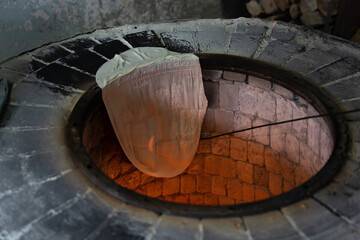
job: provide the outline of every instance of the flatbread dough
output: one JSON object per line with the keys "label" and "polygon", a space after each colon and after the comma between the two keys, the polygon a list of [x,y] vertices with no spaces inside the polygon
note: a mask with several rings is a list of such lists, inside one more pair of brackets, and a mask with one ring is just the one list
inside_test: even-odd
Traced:
{"label": "flatbread dough", "polygon": [[200,136],[200,132],[207,105],[207,100],[204,93],[200,64],[197,56],[193,54],[183,54],[172,52],[162,48],[143,47],[131,49],[116,56],[101,66],[96,75],[96,81],[102,89],[102,96],[113,127],[120,144],[130,161],[140,170],[149,175],[157,177],[173,177],[183,172],[190,164],[196,152]]}

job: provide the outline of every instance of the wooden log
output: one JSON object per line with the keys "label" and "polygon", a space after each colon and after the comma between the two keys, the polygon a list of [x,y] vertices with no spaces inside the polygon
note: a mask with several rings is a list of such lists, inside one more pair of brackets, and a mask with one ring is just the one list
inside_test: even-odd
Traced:
{"label": "wooden log", "polygon": [[[330,4],[332,0],[317,0],[317,2],[318,8],[323,15],[326,16],[328,15],[328,11],[329,11]],[[337,14],[338,4],[339,4],[339,0],[335,0],[335,4],[331,14],[333,16]]]}
{"label": "wooden log", "polygon": [[314,11],[316,12],[308,12],[302,15],[300,19],[301,19],[302,23],[306,26],[312,27],[324,25],[325,23],[325,17],[318,11]]}
{"label": "wooden log", "polygon": [[298,18],[300,14],[299,12],[299,8],[297,4],[293,4],[290,6],[289,13],[292,19],[294,19]]}
{"label": "wooden log", "polygon": [[300,7],[301,13],[304,14],[309,12],[313,12],[317,10],[318,9],[317,4],[317,0],[301,0],[299,5]]}
{"label": "wooden log", "polygon": [[349,39],[352,37],[359,27],[359,17],[360,1],[356,0],[341,0],[339,3],[338,14],[336,20],[334,29],[333,33],[334,35],[342,38]]}
{"label": "wooden log", "polygon": [[262,13],[262,9],[259,3],[255,0],[251,0],[250,2],[246,3],[246,7],[248,11],[251,15],[252,17],[256,17],[260,15]]}
{"label": "wooden log", "polygon": [[264,13],[267,14],[271,14],[277,11],[278,9],[277,5],[275,4],[275,0],[260,0],[260,3],[263,9],[264,9]]}
{"label": "wooden log", "polygon": [[275,3],[279,9],[283,12],[284,12],[289,8],[290,4],[289,5],[289,0],[275,0]]}
{"label": "wooden log", "polygon": [[274,21],[278,20],[281,20],[288,19],[289,13],[287,12],[280,12],[280,13],[273,15],[270,16],[264,19]]}
{"label": "wooden log", "polygon": [[360,43],[360,28],[359,28],[352,38],[350,40],[354,42]]}

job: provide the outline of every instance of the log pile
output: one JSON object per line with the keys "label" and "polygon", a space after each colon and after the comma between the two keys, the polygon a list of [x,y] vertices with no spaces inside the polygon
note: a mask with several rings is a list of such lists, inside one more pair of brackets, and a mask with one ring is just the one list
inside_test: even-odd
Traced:
{"label": "log pile", "polygon": [[332,23],[337,13],[338,6],[339,0],[250,0],[246,5],[247,10],[248,10],[252,17],[258,17],[267,19],[272,20],[281,20],[295,23],[305,25],[305,26],[321,28]]}

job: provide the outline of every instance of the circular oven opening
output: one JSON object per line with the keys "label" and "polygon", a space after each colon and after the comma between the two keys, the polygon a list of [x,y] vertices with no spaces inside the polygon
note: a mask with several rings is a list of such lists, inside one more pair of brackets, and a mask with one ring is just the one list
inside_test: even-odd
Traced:
{"label": "circular oven opening", "polygon": [[[117,140],[101,98],[101,90],[96,87],[89,90],[81,99],[74,110],[72,134],[77,139],[75,144],[82,155],[79,159],[81,167],[93,181],[110,193],[130,203],[157,211],[184,215],[211,216],[230,215],[240,211],[245,214],[281,206],[300,199],[328,181],[322,175],[322,181],[308,181],[320,172],[327,163],[335,145],[335,134],[329,117],[310,117],[325,113],[326,109],[314,94],[301,86],[302,79],[295,82],[296,76],[262,64],[238,58],[231,61],[221,61],[221,56],[201,56],[205,92],[209,103],[203,124],[201,137],[197,152],[190,166],[181,175],[170,178],[157,178],[149,176],[136,169],[127,158]],[[238,130],[244,131],[213,138],[209,137]],[[279,124],[275,123],[302,118],[306,119]],[[294,81],[291,88],[283,86],[290,86],[289,80]],[[331,178],[332,174],[324,174]]]}

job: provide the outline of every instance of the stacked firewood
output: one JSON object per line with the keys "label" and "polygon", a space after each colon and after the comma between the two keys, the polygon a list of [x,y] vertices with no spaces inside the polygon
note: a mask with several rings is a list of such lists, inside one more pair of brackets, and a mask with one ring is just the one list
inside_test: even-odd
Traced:
{"label": "stacked firewood", "polygon": [[250,0],[246,5],[248,12],[254,17],[258,17],[267,19],[272,20],[279,20],[288,21],[307,26],[314,27],[321,27],[330,22],[334,19],[337,13],[338,5],[339,0]]}

